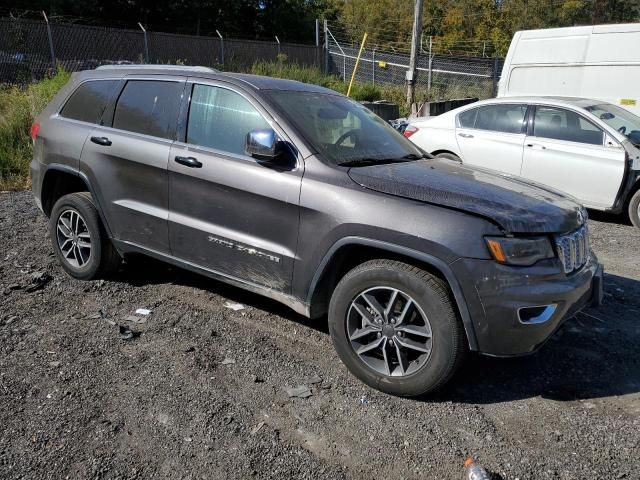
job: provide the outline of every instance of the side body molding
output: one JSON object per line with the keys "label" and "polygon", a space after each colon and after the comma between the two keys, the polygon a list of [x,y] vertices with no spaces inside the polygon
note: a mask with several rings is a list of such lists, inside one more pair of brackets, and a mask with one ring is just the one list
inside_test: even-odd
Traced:
{"label": "side body molding", "polygon": [[342,247],[349,245],[361,245],[376,248],[415,259],[426,264],[430,265],[442,273],[447,281],[452,292],[463,323],[470,350],[477,351],[478,345],[473,324],[461,286],[449,265],[441,259],[429,254],[399,245],[363,237],[352,236],[339,239],[326,253],[315,272],[307,294],[306,304],[310,306],[315,291],[322,276],[335,253]]}

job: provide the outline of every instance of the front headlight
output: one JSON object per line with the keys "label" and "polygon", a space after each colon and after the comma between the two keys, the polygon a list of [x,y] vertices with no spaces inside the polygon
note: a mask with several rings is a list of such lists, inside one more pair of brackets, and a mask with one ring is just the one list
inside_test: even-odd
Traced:
{"label": "front headlight", "polygon": [[556,257],[550,241],[547,237],[514,238],[502,237],[484,237],[489,250],[495,260],[504,264],[522,266],[529,266],[534,264],[539,260]]}

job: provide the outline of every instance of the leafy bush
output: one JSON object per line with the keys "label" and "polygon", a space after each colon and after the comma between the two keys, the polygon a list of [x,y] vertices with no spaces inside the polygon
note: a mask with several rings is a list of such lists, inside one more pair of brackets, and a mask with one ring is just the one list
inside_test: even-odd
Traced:
{"label": "leafy bush", "polygon": [[32,142],[29,135],[30,127],[35,117],[68,80],[70,75],[62,70],[58,70],[54,76],[31,85],[24,90],[13,87],[0,89],[0,190],[23,188],[28,186],[28,172],[29,164],[32,154]]}

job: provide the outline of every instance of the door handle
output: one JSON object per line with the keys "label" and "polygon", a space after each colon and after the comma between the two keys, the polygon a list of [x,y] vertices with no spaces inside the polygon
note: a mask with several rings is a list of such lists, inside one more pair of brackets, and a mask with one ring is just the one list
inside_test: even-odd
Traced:
{"label": "door handle", "polygon": [[465,133],[458,133],[459,136],[463,138],[474,138],[474,135]]}
{"label": "door handle", "polygon": [[538,147],[543,150],[545,150],[547,147],[543,145],[535,144],[527,144],[527,147],[533,148]]}
{"label": "door handle", "polygon": [[200,168],[202,167],[202,163],[195,158],[193,157],[176,156],[175,158],[175,162],[191,168]]}
{"label": "door handle", "polygon": [[103,146],[111,146],[112,142],[106,137],[102,137],[92,136],[90,140],[94,143]]}

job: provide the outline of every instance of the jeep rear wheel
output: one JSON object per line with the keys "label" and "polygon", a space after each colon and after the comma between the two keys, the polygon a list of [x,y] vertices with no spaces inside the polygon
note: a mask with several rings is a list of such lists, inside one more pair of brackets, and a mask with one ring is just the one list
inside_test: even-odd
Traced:
{"label": "jeep rear wheel", "polygon": [[388,260],[372,260],[359,265],[344,276],[335,289],[329,306],[329,326],[332,339],[338,355],[353,374],[372,387],[393,394],[403,396],[417,396],[436,390],[449,380],[461,363],[465,349],[464,332],[450,298],[446,283],[422,269],[401,262]]}
{"label": "jeep rear wheel", "polygon": [[73,277],[82,280],[91,280],[110,273],[117,268],[121,260],[111,243],[102,224],[89,192],[79,192],[66,195],[60,198],[53,207],[49,221],[49,231],[55,253],[66,272]]}

